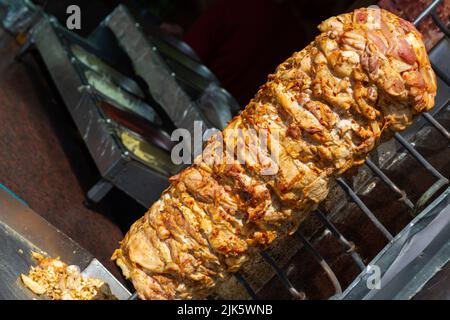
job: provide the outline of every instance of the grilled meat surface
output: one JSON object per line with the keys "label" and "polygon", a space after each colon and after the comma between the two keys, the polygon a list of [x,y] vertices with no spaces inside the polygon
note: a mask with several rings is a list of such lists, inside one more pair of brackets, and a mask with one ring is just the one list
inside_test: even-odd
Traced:
{"label": "grilled meat surface", "polygon": [[[319,27],[321,33],[312,43],[280,65],[241,114],[233,119],[223,133],[210,139],[202,156],[198,157],[193,165],[170,179],[171,185],[140,220],[134,223],[113,256],[126,277],[130,279],[142,299],[201,299],[207,297],[221,281],[225,280],[255,254],[267,247],[276,239],[295,232],[299,223],[309,215],[327,195],[330,181],[350,168],[363,164],[369,153],[386,133],[403,130],[412,122],[413,116],[433,107],[436,90],[436,81],[420,34],[410,23],[386,11],[377,9],[361,9],[325,20]],[[234,158],[228,157],[230,149],[238,153]],[[266,146],[260,136],[261,131],[266,138]]]}

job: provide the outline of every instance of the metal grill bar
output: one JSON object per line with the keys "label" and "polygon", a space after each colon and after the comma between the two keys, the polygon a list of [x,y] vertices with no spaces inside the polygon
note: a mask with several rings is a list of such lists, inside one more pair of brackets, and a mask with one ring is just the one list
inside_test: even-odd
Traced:
{"label": "metal grill bar", "polygon": [[400,189],[393,181],[382,172],[380,168],[379,168],[369,159],[367,159],[365,164],[376,174],[381,178],[383,182],[387,184],[391,189],[399,195],[400,195],[400,200],[402,201],[412,210],[414,209],[414,205],[410,199],[407,196],[405,191]]}
{"label": "metal grill bar", "polygon": [[416,18],[413,22],[414,25],[417,26],[436,8],[442,1],[443,0],[435,0],[423,10]]}
{"label": "metal grill bar", "polygon": [[450,134],[446,129],[446,128],[441,125],[435,118],[428,113],[423,113],[423,117],[432,125],[448,140],[450,140]]}
{"label": "metal grill bar", "polygon": [[398,133],[395,133],[395,139],[407,149],[407,150],[421,165],[438,179],[421,197],[417,202],[416,207],[419,208],[423,206],[441,187],[445,185],[450,181],[446,178],[425,159],[415,148]]}
{"label": "metal grill bar", "polygon": [[247,292],[253,300],[257,300],[257,295],[250,285],[245,279],[239,272],[234,273],[234,275],[236,278],[243,286]]}
{"label": "metal grill bar", "polygon": [[434,22],[445,35],[450,38],[450,31],[446,25],[443,22],[438,15],[437,11],[437,7],[433,8],[433,9],[431,14]]}
{"label": "metal grill bar", "polygon": [[342,292],[342,288],[339,281],[336,276],[335,274],[329,265],[321,255],[312,245],[309,240],[304,237],[300,232],[295,233],[298,237],[303,243],[305,247],[306,248],[311,252],[316,260],[325,272],[332,283],[335,290],[335,295],[341,294]]}
{"label": "metal grill bar", "polygon": [[292,284],[285,273],[284,272],[267,252],[262,252],[261,255],[266,262],[270,264],[272,268],[275,272],[285,287],[287,289],[294,299],[302,300],[306,299],[306,295],[303,291],[299,292]]}
{"label": "metal grill bar", "polygon": [[348,241],[341,233],[334,224],[330,221],[329,220],[321,210],[316,210],[315,212],[316,214],[322,221],[330,231],[345,248],[348,253],[350,253],[351,257],[361,270],[364,270],[366,266],[365,265],[359,254],[356,252],[356,248],[353,242]]}
{"label": "metal grill bar", "polygon": [[337,178],[337,182],[341,187],[351,198],[360,208],[363,212],[371,221],[376,227],[378,230],[382,232],[386,239],[390,241],[394,238],[393,237],[392,235],[377,218],[358,196],[342,178]]}

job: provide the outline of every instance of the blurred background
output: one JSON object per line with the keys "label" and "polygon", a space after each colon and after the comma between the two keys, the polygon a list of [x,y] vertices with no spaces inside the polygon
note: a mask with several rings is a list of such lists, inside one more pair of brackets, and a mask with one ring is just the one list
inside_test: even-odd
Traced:
{"label": "blurred background", "polygon": [[[103,0],[77,1],[83,15],[83,28],[77,32],[84,36],[88,36],[111,10],[120,3],[127,6],[146,31],[157,26],[163,31],[186,42],[200,58],[204,64],[212,70],[226,88],[242,105],[247,103],[259,86],[265,81],[266,77],[277,65],[291,54],[311,41],[317,33],[317,25],[326,18],[355,8],[376,5],[394,12],[407,19],[414,18],[429,1],[387,0],[376,1],[364,0],[344,0],[340,1],[326,0],[311,1],[303,0],[170,0],[131,0],[125,1]],[[63,22],[67,19],[66,9],[72,2],[68,0],[39,1],[48,11]],[[427,47],[432,47],[442,36],[430,19],[420,27],[426,34]],[[448,12],[449,2],[445,1],[439,10],[443,16]]]}

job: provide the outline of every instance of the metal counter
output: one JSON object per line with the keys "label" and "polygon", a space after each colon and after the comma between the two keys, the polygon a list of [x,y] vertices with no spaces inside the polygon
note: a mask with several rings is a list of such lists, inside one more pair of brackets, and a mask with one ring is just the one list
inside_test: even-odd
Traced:
{"label": "metal counter", "polygon": [[52,257],[60,257],[66,264],[79,266],[83,275],[95,277],[108,283],[114,295],[119,299],[125,300],[129,298],[131,294],[118,280],[114,278],[104,266],[88,252],[67,236],[53,226],[6,190],[0,188],[0,290],[0,300],[9,300],[44,299],[34,294],[24,286],[19,278],[21,273],[28,274],[30,267],[37,264],[31,256],[31,252],[43,252]]}

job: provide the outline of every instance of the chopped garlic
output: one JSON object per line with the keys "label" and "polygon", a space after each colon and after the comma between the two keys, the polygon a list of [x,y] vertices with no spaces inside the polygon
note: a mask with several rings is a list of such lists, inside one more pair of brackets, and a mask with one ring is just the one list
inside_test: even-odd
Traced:
{"label": "chopped garlic", "polygon": [[38,262],[37,266],[31,268],[28,275],[21,274],[21,279],[24,285],[37,295],[45,295],[54,300],[103,300],[116,299],[112,294],[108,285],[99,279],[91,278],[86,278],[81,275],[79,267],[73,265],[69,266],[58,258],[47,258],[39,253],[33,252],[32,255]]}

